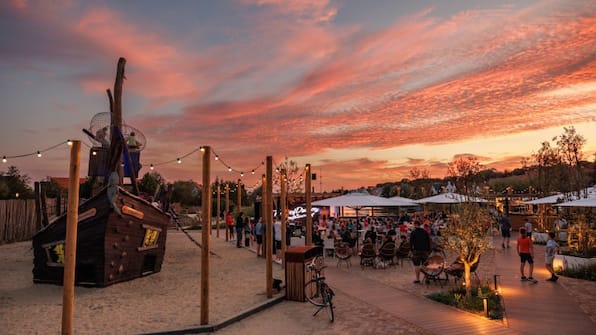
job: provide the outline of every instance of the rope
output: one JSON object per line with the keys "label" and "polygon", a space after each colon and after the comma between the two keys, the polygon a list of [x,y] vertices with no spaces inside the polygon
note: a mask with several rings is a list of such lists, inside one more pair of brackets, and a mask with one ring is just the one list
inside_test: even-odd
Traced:
{"label": "rope", "polygon": [[[174,221],[179,230],[180,230],[187,236],[189,240],[202,249],[202,244],[197,241],[188,233],[186,229],[182,227],[178,220],[178,216],[174,211],[173,209],[170,209],[170,214],[171,214]],[[221,256],[217,255],[217,254],[210,250],[210,255],[220,257],[221,259]]]}

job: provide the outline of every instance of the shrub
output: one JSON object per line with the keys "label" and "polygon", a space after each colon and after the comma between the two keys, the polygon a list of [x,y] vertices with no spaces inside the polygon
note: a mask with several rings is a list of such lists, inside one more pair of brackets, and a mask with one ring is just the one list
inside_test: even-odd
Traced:
{"label": "shrub", "polygon": [[574,278],[592,281],[596,281],[596,264],[591,264],[593,265],[574,267],[570,267],[562,271],[556,271],[560,274],[564,276]]}
{"label": "shrub", "polygon": [[445,291],[433,293],[427,296],[429,298],[435,301],[474,313],[483,313],[484,309],[483,298],[488,298],[488,316],[492,319],[502,319],[504,310],[501,301],[500,296],[488,286],[485,285],[471,290],[471,297],[466,298],[466,291],[465,287],[458,287]]}

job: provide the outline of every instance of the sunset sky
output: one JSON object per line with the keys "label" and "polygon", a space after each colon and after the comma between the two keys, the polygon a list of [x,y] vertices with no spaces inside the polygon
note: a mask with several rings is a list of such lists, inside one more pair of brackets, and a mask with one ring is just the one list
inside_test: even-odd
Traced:
{"label": "sunset sky", "polygon": [[[109,111],[105,89],[113,87],[118,57],[127,58],[123,103],[124,122],[141,130],[147,138],[141,175],[152,165],[168,180],[201,180],[200,154],[194,153],[178,164],[174,160],[206,144],[237,171],[245,171],[244,181],[247,186],[256,184],[265,169],[249,172],[270,154],[278,164],[288,157],[302,166],[309,162],[323,181],[314,183],[316,191],[365,186],[406,178],[413,167],[429,170],[431,177],[445,177],[448,163],[459,154],[476,154],[483,165],[500,170],[520,167],[520,160],[538,150],[541,142],[563,133],[563,127],[574,126],[586,139],[585,156],[593,162],[596,143],[596,4],[594,0],[513,1],[283,0],[177,1],[58,0],[54,1],[0,0],[0,156],[16,156],[44,149],[69,138],[91,143],[80,129],[87,128],[94,114]],[[35,181],[50,176],[68,176],[69,149],[65,144],[38,157],[13,158],[0,166],[2,172],[13,164]],[[212,177],[234,180],[241,176],[215,160],[212,164]],[[86,174],[89,149],[83,145],[82,176]]]}

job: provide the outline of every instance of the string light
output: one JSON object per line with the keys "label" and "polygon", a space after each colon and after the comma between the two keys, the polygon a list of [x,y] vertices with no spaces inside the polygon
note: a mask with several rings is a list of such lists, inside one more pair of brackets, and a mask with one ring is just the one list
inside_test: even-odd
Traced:
{"label": "string light", "polygon": [[154,165],[152,164],[150,164],[150,170],[154,171],[152,170],[154,170]]}
{"label": "string light", "polygon": [[231,172],[232,170],[232,168],[230,167],[228,167],[228,171]]}
{"label": "string light", "polygon": [[42,157],[42,155],[40,151],[37,151],[37,157]]}
{"label": "string light", "polygon": [[177,158],[177,163],[179,164],[183,163],[182,162],[180,158]]}
{"label": "string light", "polygon": [[3,156],[2,161],[4,164],[5,162],[6,164],[7,160],[6,156]]}
{"label": "string light", "polygon": [[251,173],[254,175],[255,174],[255,170],[253,169]]}
{"label": "string light", "polygon": [[94,149],[92,152],[93,157],[94,156],[98,155],[97,154],[97,153]]}
{"label": "string light", "polygon": [[217,155],[215,155],[215,159],[216,161],[219,160],[219,156]]}
{"label": "string light", "polygon": [[72,146],[73,142],[69,139],[67,141],[67,145],[70,146]]}
{"label": "string light", "polygon": [[244,175],[243,171],[242,173],[241,171],[240,176],[243,177]]}

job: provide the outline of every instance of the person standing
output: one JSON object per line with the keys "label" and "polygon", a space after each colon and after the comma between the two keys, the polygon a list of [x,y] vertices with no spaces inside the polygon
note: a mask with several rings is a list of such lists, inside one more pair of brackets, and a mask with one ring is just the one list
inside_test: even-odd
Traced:
{"label": "person standing", "polygon": [[265,226],[262,221],[262,217],[261,219],[260,217],[255,227],[255,234],[257,245],[256,254],[257,252],[257,257],[263,256],[264,255],[263,250],[263,238]]}
{"label": "person standing", "polygon": [[524,228],[525,228],[527,237],[531,239],[531,237],[533,229],[532,223],[530,222],[528,218],[525,219]]}
{"label": "person standing", "polygon": [[239,212],[238,216],[236,218],[236,236],[237,248],[241,248],[242,236],[244,227],[244,223],[243,212]]}
{"label": "person standing", "polygon": [[276,257],[278,259],[282,258],[281,257],[281,248],[282,234],[281,229],[282,227],[281,218],[277,217],[273,224],[274,241],[273,248],[273,253]]}
{"label": "person standing", "polygon": [[229,240],[232,241],[234,240],[234,220],[231,213],[229,212],[227,212],[226,217],[226,224],[229,231]]}
{"label": "person standing", "polygon": [[[520,258],[520,272],[522,281],[530,281],[534,283],[538,282],[533,278],[533,253],[534,253],[532,240],[527,237],[525,228],[520,228],[519,233],[520,236],[517,239],[517,251]],[[525,276],[525,267],[526,261],[529,265],[528,277]]]}
{"label": "person standing", "polygon": [[427,231],[420,227],[421,224],[419,220],[414,221],[415,228],[412,232],[410,236],[410,246],[412,253],[412,261],[415,268],[415,272],[416,280],[413,282],[416,284],[420,284],[420,277],[421,267],[427,259],[431,249],[431,242],[430,237]]}
{"label": "person standing", "polygon": [[502,238],[502,247],[503,249],[511,247],[510,246],[511,228],[511,224],[507,215],[503,215],[499,220]]}
{"label": "person standing", "polygon": [[547,281],[557,282],[558,277],[555,273],[553,266],[554,256],[559,252],[559,247],[558,243],[554,239],[556,234],[552,231],[548,233],[548,237],[546,245],[545,254],[545,266],[547,270],[551,273],[551,277]]}

